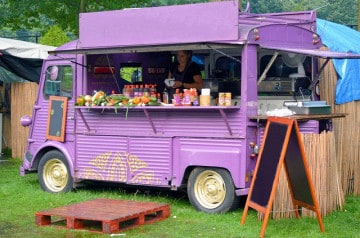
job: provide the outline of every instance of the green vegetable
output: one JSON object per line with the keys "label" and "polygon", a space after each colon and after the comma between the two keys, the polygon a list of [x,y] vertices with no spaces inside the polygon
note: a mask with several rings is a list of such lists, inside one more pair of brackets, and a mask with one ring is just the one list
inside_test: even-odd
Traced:
{"label": "green vegetable", "polygon": [[150,106],[159,106],[162,104],[160,103],[159,103],[155,101],[156,102],[151,101],[147,104]]}

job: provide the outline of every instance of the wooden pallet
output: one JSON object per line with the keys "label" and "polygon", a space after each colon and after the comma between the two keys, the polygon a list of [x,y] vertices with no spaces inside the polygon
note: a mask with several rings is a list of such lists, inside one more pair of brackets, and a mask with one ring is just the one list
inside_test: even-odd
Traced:
{"label": "wooden pallet", "polygon": [[168,204],[162,204],[158,203],[108,199],[96,199],[75,204],[48,210],[40,211],[36,213],[36,225],[42,226],[51,225],[71,229],[81,229],[93,232],[104,233],[108,234],[117,233],[121,231],[168,218],[170,215],[170,208]]}

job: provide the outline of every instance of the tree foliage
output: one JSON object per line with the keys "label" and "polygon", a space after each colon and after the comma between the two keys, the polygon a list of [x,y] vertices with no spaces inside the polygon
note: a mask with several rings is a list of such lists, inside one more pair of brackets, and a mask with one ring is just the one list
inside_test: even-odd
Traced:
{"label": "tree foliage", "polygon": [[[50,26],[57,25],[65,31],[77,34],[78,30],[79,14],[83,8],[88,12],[110,10],[139,7],[146,7],[207,2],[211,0],[109,0],[105,1],[93,0],[64,0],[60,1],[56,0],[0,0],[0,11],[2,28],[7,28],[13,30],[38,28],[41,33],[46,32]],[[280,12],[285,11],[313,10],[317,9],[317,17],[346,25],[357,25],[358,3],[353,0],[266,0],[249,0],[251,8],[251,12],[258,13]],[[247,4],[247,0],[241,0],[243,10]]]}
{"label": "tree foliage", "polygon": [[56,24],[57,25],[66,31],[76,33],[78,32],[78,26],[80,9],[82,3],[86,3],[86,7],[85,10],[89,12],[119,9],[146,6],[149,1],[143,0],[109,0],[105,1],[91,0],[64,0],[60,1],[54,0],[31,0],[33,1],[25,0],[0,0],[0,13],[3,17],[2,27],[6,27],[15,30],[23,28],[30,29],[35,27],[40,28],[42,32],[46,31],[51,26]]}
{"label": "tree foliage", "polygon": [[40,42],[41,44],[46,45],[59,46],[67,42],[69,42],[69,36],[68,38],[66,34],[58,25],[54,25],[50,27],[50,28],[41,39]]}
{"label": "tree foliage", "polygon": [[[250,0],[251,12],[260,13],[292,11],[316,10],[317,16],[322,19],[327,20],[346,25],[356,25],[358,17],[358,3],[353,0],[269,0],[265,1],[261,0]],[[244,6],[247,3],[243,3]]]}

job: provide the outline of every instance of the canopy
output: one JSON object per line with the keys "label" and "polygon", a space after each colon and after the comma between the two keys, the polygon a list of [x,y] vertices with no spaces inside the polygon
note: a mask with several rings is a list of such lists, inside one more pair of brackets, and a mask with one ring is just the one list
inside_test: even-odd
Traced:
{"label": "canopy", "polygon": [[33,82],[38,82],[40,76],[43,59],[44,59],[48,56],[47,52],[55,49],[56,47],[49,46],[22,41],[9,39],[5,38],[0,38],[0,81],[6,81],[8,82],[25,80]]}
{"label": "canopy", "polygon": [[[360,53],[359,43],[360,41],[360,32],[343,25],[320,19],[317,19],[317,32],[321,37],[323,44],[327,46],[330,50],[339,52]],[[341,104],[360,99],[360,59],[333,59],[334,66],[339,76],[336,88],[335,103]]]}
{"label": "canopy", "polygon": [[277,46],[276,47],[272,46],[262,45],[263,48],[276,50],[279,51],[283,51],[288,52],[301,54],[309,56],[314,56],[326,59],[358,59],[360,58],[360,54],[356,54],[348,52],[344,52],[330,51],[318,49],[309,49],[293,48]]}
{"label": "canopy", "polygon": [[15,56],[21,58],[43,59],[47,58],[48,54],[47,52],[55,49],[57,47],[43,45],[30,42],[23,41],[4,38],[0,38],[0,49],[1,51],[5,51],[13,56]]}

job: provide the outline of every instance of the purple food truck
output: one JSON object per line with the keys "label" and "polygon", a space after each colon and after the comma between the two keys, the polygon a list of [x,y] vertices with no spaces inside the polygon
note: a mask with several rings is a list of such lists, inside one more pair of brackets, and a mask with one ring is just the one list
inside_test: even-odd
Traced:
{"label": "purple food truck", "polygon": [[[269,111],[284,108],[284,102],[298,99],[317,100],[317,58],[341,58],[347,55],[321,50],[322,42],[316,31],[316,13],[312,11],[265,14],[250,14],[249,10],[239,11],[237,0],[219,2],[86,13],[80,13],[79,39],[59,47],[44,61],[37,99],[33,108],[32,117],[22,116],[21,124],[30,128],[26,149],[20,171],[22,176],[28,173],[37,173],[41,187],[51,193],[68,192],[84,181],[98,181],[119,183],[128,185],[167,188],[173,190],[186,189],[191,204],[198,210],[211,213],[228,211],[237,208],[239,197],[248,193],[257,158],[257,152],[264,130],[264,121],[258,119]],[[211,106],[175,106],[169,103],[141,104],[130,104],[122,101],[127,90],[149,90],[157,96],[165,90],[164,81],[168,76],[169,66],[178,50],[192,50],[194,59],[201,67],[204,88],[211,98]],[[299,122],[301,133],[318,133],[322,126],[317,120],[307,120]],[[231,104],[219,105],[216,100],[221,92],[231,96]],[[116,104],[93,102],[101,97],[122,100]],[[92,103],[84,105],[77,99],[81,98]],[[126,100],[133,100],[134,95],[128,94]]]}

